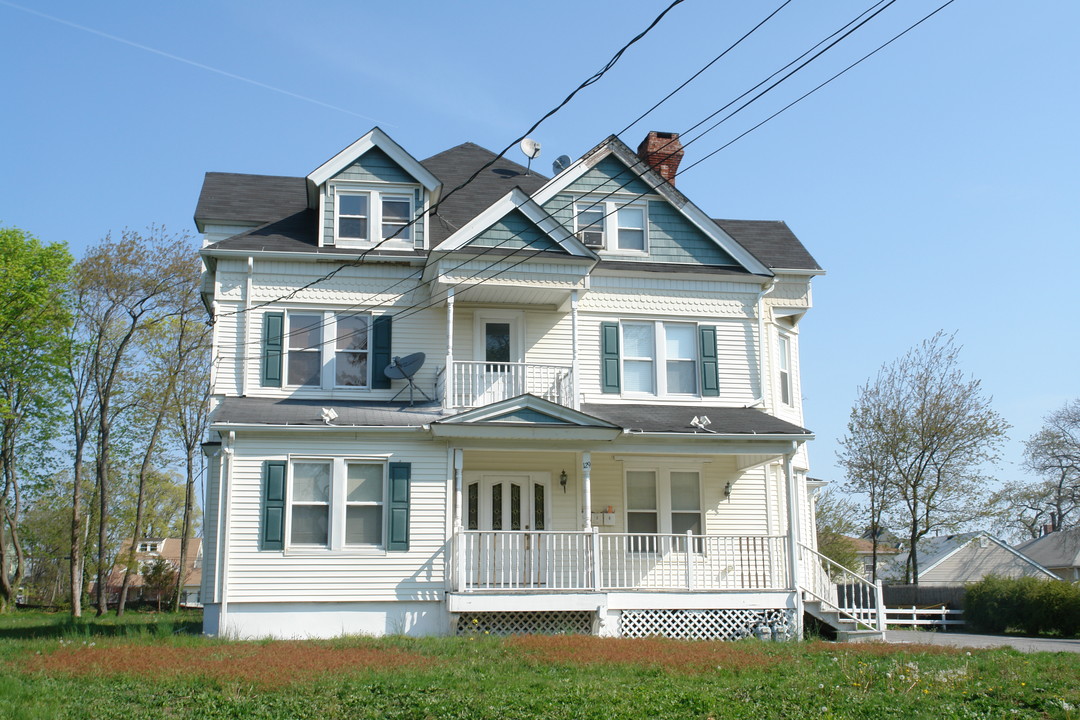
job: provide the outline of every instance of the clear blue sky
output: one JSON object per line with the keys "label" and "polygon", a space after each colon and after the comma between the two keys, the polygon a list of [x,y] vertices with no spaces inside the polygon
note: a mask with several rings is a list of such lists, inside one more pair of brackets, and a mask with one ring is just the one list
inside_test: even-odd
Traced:
{"label": "clear blue sky", "polygon": [[[1014,426],[1000,478],[1020,477],[1021,442],[1039,427],[1042,416],[1077,395],[1073,273],[1080,264],[1080,152],[1077,145],[1080,4],[1073,0],[958,0],[934,18],[812,97],[679,178],[679,187],[714,217],[786,220],[829,273],[814,282],[815,308],[801,326],[806,424],[819,435],[811,450],[814,476],[840,481],[834,455],[859,383],[938,329],[958,332],[964,366],[982,381],[997,408]],[[375,3],[200,0],[179,3],[0,0],[0,224],[18,226],[47,241],[67,241],[77,255],[108,232],[157,224],[194,234],[193,213],[204,171],[304,175],[377,124],[420,159],[467,140],[499,151],[594,71],[666,6],[666,0]],[[610,72],[532,135],[543,144],[542,172],[558,154],[579,155],[623,127],[781,3],[686,0]],[[648,129],[682,132],[869,6],[871,0],[794,0],[773,22],[621,138],[634,147]],[[940,0],[899,0],[877,19],[757,104],[687,148],[684,165],[696,161],[938,6]]]}

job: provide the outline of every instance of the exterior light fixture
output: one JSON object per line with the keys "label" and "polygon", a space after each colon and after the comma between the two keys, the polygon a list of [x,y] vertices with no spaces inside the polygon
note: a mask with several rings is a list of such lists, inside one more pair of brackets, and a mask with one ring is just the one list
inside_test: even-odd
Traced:
{"label": "exterior light fixture", "polygon": [[561,486],[564,493],[566,492],[568,480],[568,476],[565,470],[563,470],[560,475],[559,480]]}
{"label": "exterior light fixture", "polygon": [[724,486],[723,493],[726,498],[730,496],[732,488],[732,482],[728,481]]}

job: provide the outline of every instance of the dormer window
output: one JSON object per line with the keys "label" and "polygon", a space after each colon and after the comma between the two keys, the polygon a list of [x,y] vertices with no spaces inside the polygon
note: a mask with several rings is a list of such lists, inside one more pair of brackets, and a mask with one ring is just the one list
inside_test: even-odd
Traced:
{"label": "dormer window", "polygon": [[343,239],[368,240],[369,203],[369,197],[367,193],[351,193],[339,192],[337,196],[337,237]]}
{"label": "dormer window", "polygon": [[392,237],[396,240],[409,241],[411,236],[409,223],[412,218],[412,202],[408,196],[387,196],[382,197],[382,238],[387,239]]}

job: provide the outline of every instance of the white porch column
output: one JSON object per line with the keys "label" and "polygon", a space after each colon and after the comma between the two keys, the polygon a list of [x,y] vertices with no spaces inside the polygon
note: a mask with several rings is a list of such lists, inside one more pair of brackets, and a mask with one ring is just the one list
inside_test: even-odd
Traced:
{"label": "white porch column", "polygon": [[447,291],[447,350],[445,372],[443,407],[444,413],[453,407],[455,389],[454,382],[453,349],[454,317],[454,288],[450,287]]}
{"label": "white porch column", "polygon": [[578,290],[574,289],[571,293],[572,344],[572,390],[571,405],[573,409],[580,410],[579,352],[578,311]]}
{"label": "white porch column", "polygon": [[465,554],[466,550],[463,533],[463,448],[454,448],[453,454],[454,496],[453,527],[453,539],[452,544],[454,556],[453,577],[453,586],[458,593],[465,590]]}
{"label": "white porch column", "polygon": [[587,531],[592,529],[591,516],[591,453],[585,451],[582,455],[581,473],[583,501],[582,505],[583,509],[583,529]]}
{"label": "white porch column", "polygon": [[800,544],[802,540],[801,525],[800,494],[792,464],[795,450],[784,455],[783,467],[788,503],[788,540],[791,583],[795,592],[796,608],[796,616],[795,621],[798,637],[802,637],[803,598],[802,593],[802,580],[799,561],[801,553]]}

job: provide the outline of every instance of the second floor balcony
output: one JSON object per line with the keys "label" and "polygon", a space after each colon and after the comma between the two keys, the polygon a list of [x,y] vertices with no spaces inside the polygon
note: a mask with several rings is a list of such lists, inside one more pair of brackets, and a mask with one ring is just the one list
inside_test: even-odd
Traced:
{"label": "second floor balcony", "polygon": [[454,361],[446,389],[447,405],[454,408],[466,408],[477,407],[497,402],[528,393],[549,401],[568,407],[575,407],[575,392],[572,366],[550,365],[520,362]]}

